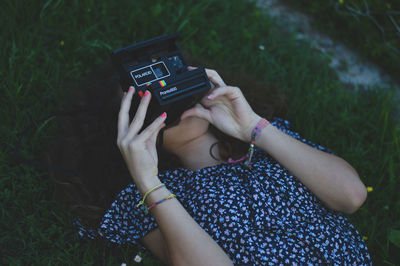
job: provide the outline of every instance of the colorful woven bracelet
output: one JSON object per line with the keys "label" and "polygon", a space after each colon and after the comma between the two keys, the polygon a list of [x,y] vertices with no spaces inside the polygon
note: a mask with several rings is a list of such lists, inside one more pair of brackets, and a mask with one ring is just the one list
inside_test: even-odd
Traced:
{"label": "colorful woven bracelet", "polygon": [[146,213],[149,211],[147,210],[149,210],[155,206],[163,202],[171,199],[177,196],[174,194],[170,194],[168,197],[161,200],[153,204],[147,208]]}
{"label": "colorful woven bracelet", "polygon": [[247,154],[244,156],[238,159],[234,160],[231,158],[228,159],[228,162],[231,163],[236,163],[241,162],[247,159],[249,160],[244,163],[244,167],[251,169],[251,167],[250,163],[253,155],[255,142],[259,135],[258,135],[264,127],[266,127],[269,123],[269,121],[263,118],[257,123],[256,127],[253,130],[251,134],[251,140],[250,147]]}
{"label": "colorful woven bracelet", "polygon": [[264,118],[262,118],[257,124],[253,131],[252,130],[251,138],[251,142],[250,147],[246,156],[249,159],[244,163],[244,167],[249,168],[247,169],[252,169],[251,162],[252,157],[254,152],[254,148],[256,139],[259,137],[259,134],[263,128],[265,128],[269,123],[269,121]]}

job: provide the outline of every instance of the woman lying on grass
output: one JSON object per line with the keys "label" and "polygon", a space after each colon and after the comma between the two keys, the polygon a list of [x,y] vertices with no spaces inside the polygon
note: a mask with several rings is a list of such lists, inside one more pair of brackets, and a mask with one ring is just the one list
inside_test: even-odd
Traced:
{"label": "woman lying on grass", "polygon": [[[353,167],[327,149],[302,138],[290,128],[290,122],[270,114],[263,116],[256,113],[246,100],[240,88],[227,85],[216,71],[205,70],[214,87],[198,104],[183,113],[177,125],[166,127],[164,122],[168,114],[161,115],[140,133],[152,95],[148,91],[142,98],[135,116],[129,117],[132,98],[136,91],[133,86],[125,94],[110,73],[111,89],[118,92],[120,102],[116,125],[108,130],[115,131],[113,143],[119,150],[129,173],[130,182],[111,171],[113,163],[105,159],[112,154],[103,151],[98,160],[86,168],[97,168],[97,175],[77,183],[86,190],[111,191],[108,195],[115,196],[111,204],[103,197],[95,198],[94,192],[89,199],[75,195],[75,200],[103,207],[105,211],[94,224],[84,226],[83,216],[88,216],[89,204],[81,204],[75,222],[82,237],[101,238],[119,245],[128,242],[139,245],[143,251],[149,252],[166,264],[179,265],[216,265],[299,264],[372,264],[367,248],[359,233],[342,213],[352,214],[364,203],[367,194],[366,189]],[[213,145],[232,140],[242,144],[242,158],[238,159],[233,149],[234,145]],[[178,167],[168,166],[158,158],[167,158],[166,154],[179,159]],[[156,150],[162,134],[163,138],[162,151]],[[73,187],[70,181],[71,189],[77,195],[84,193]],[[111,143],[96,143],[105,146]],[[59,185],[68,183],[65,179]]]}

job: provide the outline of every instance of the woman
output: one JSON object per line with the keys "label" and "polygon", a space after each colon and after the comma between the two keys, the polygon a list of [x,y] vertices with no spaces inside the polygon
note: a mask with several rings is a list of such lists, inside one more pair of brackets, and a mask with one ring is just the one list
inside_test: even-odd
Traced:
{"label": "woman", "polygon": [[[215,87],[210,98],[205,97],[191,109],[184,112],[178,125],[164,129],[166,116],[161,116],[139,134],[152,94],[148,93],[143,97],[134,118],[129,118],[130,103],[136,89],[132,87],[122,98],[118,118],[118,130],[116,142],[133,180],[130,184],[119,193],[102,218],[97,230],[81,228],[81,232],[93,238],[95,234],[118,244],[128,242],[135,243],[150,251],[166,264],[181,265],[211,265],[300,264],[371,264],[371,259],[362,238],[348,220],[339,213],[354,213],[366,200],[366,189],[353,167],[324,148],[302,138],[296,133],[290,130],[288,121],[277,118],[267,121],[253,111],[239,88],[227,86],[216,71],[206,70],[209,78]],[[211,150],[218,139],[210,130],[210,124],[220,131],[249,145],[254,128],[263,120],[265,125],[258,134],[249,168],[244,167],[246,162],[222,159],[220,145]],[[179,158],[183,167],[159,172],[156,144],[161,129],[163,129],[164,149]],[[146,213],[144,206],[153,206]],[[137,207],[145,194],[145,201]]]}

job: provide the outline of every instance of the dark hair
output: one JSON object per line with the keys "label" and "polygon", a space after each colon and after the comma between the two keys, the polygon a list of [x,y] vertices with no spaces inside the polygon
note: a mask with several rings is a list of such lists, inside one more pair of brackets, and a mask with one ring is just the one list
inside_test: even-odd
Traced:
{"label": "dark hair", "polygon": [[[63,109],[71,110],[84,108],[91,111],[81,113],[75,116],[57,118],[57,131],[46,149],[47,157],[51,163],[78,170],[82,174],[76,175],[59,172],[52,172],[58,200],[66,204],[74,216],[80,218],[83,223],[96,229],[102,217],[119,192],[131,182],[133,182],[122,156],[116,144],[117,134],[117,121],[121,100],[121,96],[118,83],[118,75],[110,62],[107,62],[90,75],[82,79],[71,82],[63,86],[66,93],[65,98],[61,104]],[[227,84],[240,87],[255,112],[270,120],[274,116],[285,117],[287,109],[284,95],[271,85],[267,85],[243,73],[226,73],[218,68],[219,72]],[[225,134],[210,124],[210,130],[217,137],[221,158],[224,162],[230,157],[236,159],[246,154],[250,145]],[[183,167],[178,157],[161,148],[158,152],[159,160],[159,171]],[[262,102],[256,101],[261,98]]]}

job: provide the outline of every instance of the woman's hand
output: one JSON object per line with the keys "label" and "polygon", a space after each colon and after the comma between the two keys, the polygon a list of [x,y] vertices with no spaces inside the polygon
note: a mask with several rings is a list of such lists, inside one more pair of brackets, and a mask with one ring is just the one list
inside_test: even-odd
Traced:
{"label": "woman's hand", "polygon": [[[213,70],[206,69],[206,72],[210,80],[215,87],[215,88],[211,90],[211,94],[206,95],[203,99],[192,108],[185,111],[181,116],[182,120],[190,116],[198,117],[208,121],[224,133],[248,143],[251,141],[251,133],[254,128],[261,119],[261,117],[254,112],[242,93],[238,87],[227,86],[217,72]],[[191,66],[189,70],[193,69]]]}
{"label": "woman's hand", "polygon": [[147,91],[141,100],[137,111],[131,124],[129,126],[129,112],[133,95],[135,91],[135,88],[131,86],[128,92],[123,95],[118,120],[118,132],[117,143],[134,181],[143,183],[143,179],[158,175],[158,159],[156,147],[156,140],[159,132],[165,125],[166,114],[164,117],[161,116],[156,119],[144,130],[139,135],[138,133],[143,125],[149,103],[151,99],[151,93]]}

